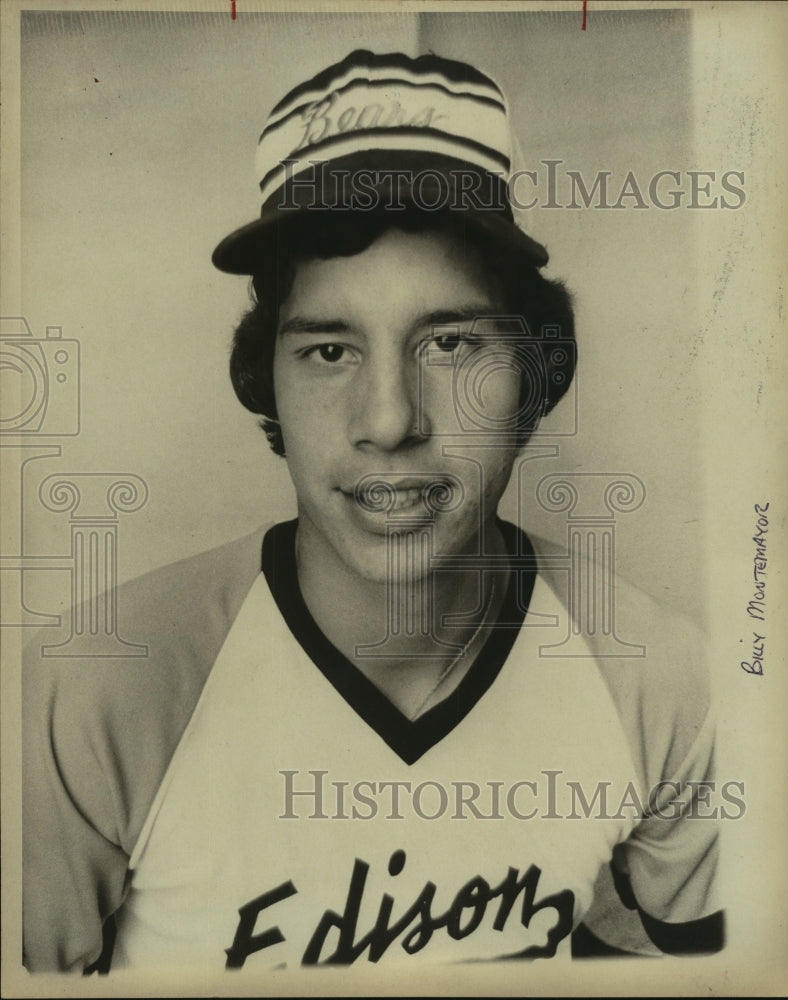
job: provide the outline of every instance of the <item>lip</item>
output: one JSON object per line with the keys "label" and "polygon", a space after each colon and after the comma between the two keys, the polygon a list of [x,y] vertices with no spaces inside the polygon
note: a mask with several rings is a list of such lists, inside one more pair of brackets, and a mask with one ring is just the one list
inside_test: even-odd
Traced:
{"label": "lip", "polygon": [[368,489],[356,490],[348,490],[343,488],[339,490],[343,497],[358,507],[360,511],[375,516],[394,513],[403,510],[411,510],[417,507],[424,509],[423,499],[425,491],[431,484],[426,482],[416,483],[412,481],[397,483],[381,480],[379,487],[372,486]]}
{"label": "lip", "polygon": [[358,490],[360,484],[364,483],[366,487],[371,488],[378,484],[397,490],[406,490],[417,489],[422,491],[428,487],[445,482],[447,477],[441,475],[429,476],[402,476],[379,474],[372,474],[360,475],[351,486],[343,485],[336,488],[348,495],[354,495]]}
{"label": "lip", "polygon": [[403,477],[381,477],[380,481],[387,484],[397,491],[405,491],[414,490],[423,491],[428,487],[445,481],[442,477],[438,476],[434,477],[422,477],[407,476]]}
{"label": "lip", "polygon": [[349,489],[345,486],[336,487],[343,497],[352,503],[360,513],[374,518],[405,512],[410,513],[417,509],[424,511],[429,509],[425,499],[427,492],[442,488],[450,488],[449,480],[442,476],[366,476],[358,478],[357,485]]}
{"label": "lip", "polygon": [[395,488],[394,501],[387,509],[387,513],[391,514],[406,510],[411,510],[417,506],[423,507],[423,497],[424,493],[423,488],[418,488],[412,487],[408,488],[402,487]]}

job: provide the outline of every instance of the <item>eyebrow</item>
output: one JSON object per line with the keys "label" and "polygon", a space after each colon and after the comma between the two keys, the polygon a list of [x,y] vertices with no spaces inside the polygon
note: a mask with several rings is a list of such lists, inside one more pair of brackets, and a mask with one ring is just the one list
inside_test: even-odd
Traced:
{"label": "eyebrow", "polygon": [[[469,322],[481,317],[488,317],[495,314],[495,308],[491,302],[480,302],[461,307],[430,311],[417,317],[412,325],[413,329]],[[304,316],[295,316],[281,324],[278,332],[280,336],[288,334],[334,334],[347,332],[352,328],[346,321],[339,319],[315,319]]]}
{"label": "eyebrow", "polygon": [[433,311],[420,316],[413,325],[417,329],[429,327],[469,322],[482,317],[488,317],[497,313],[494,305],[490,302],[474,303],[464,307]]}
{"label": "eyebrow", "polygon": [[338,319],[321,320],[304,317],[296,316],[281,324],[278,331],[279,335],[294,333],[305,333],[309,334],[322,333],[346,333],[350,328],[346,322]]}

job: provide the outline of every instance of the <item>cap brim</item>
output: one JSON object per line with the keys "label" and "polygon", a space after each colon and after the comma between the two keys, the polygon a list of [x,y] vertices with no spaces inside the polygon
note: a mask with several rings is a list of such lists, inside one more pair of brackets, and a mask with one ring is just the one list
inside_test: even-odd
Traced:
{"label": "cap brim", "polygon": [[[401,207],[434,215],[438,213],[458,218],[465,224],[476,227],[525,258],[536,267],[544,266],[549,260],[546,248],[530,237],[514,223],[501,179],[484,174],[490,193],[497,186],[495,196],[468,198],[456,185],[460,172],[476,171],[480,176],[484,173],[478,167],[445,158],[416,153],[397,156],[396,169],[391,166],[390,152],[383,161],[376,155],[379,151],[369,152],[318,166],[311,187],[301,175],[290,189],[281,189],[263,208],[261,217],[229,234],[214,250],[211,260],[218,269],[231,274],[251,275],[256,273],[262,260],[269,255],[273,240],[277,242],[280,227],[289,225],[294,220],[302,222],[311,215],[316,219],[325,218],[326,210],[347,214],[349,219],[365,211],[391,211],[394,220]],[[353,199],[347,197],[346,182],[353,169],[372,170],[376,164],[386,164],[379,172],[379,183],[366,184],[364,191],[368,197],[378,196],[374,207],[354,207]],[[418,186],[408,181],[408,175],[420,178]],[[385,207],[393,204],[400,205],[398,209]]]}

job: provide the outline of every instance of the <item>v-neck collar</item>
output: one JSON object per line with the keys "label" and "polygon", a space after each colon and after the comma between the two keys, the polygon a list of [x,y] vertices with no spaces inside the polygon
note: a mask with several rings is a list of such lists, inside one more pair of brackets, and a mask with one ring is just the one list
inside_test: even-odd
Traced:
{"label": "v-neck collar", "polygon": [[517,555],[520,565],[533,565],[533,569],[512,571],[498,620],[491,632],[473,663],[457,687],[448,697],[414,720],[409,719],[346,657],[322,633],[308,609],[298,584],[295,553],[296,520],[274,525],[264,536],[262,551],[262,570],[275,601],[289,629],[312,661],[345,701],[405,763],[412,764],[453,730],[470,712],[494,682],[505,662],[517,637],[529,604],[536,576],[536,559],[528,536],[512,524],[498,520],[508,552]]}

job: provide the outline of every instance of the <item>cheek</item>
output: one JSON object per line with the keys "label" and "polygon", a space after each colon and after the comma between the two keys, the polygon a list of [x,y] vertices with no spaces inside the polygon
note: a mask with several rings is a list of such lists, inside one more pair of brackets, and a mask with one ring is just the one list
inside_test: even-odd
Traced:
{"label": "cheek", "polygon": [[477,434],[488,431],[492,439],[502,432],[510,432],[520,406],[521,373],[512,359],[505,353],[485,352],[439,374],[430,374],[429,381],[425,380],[425,404],[434,406],[457,424],[459,432],[468,431]]}
{"label": "cheek", "polygon": [[319,429],[321,422],[319,415],[320,403],[304,386],[297,365],[288,357],[283,358],[277,353],[274,359],[273,378],[278,417],[288,456],[308,445],[314,438],[315,428]]}
{"label": "cheek", "polygon": [[512,367],[508,367],[495,373],[495,375],[490,377],[490,388],[489,397],[491,409],[496,410],[499,417],[503,419],[514,418],[518,411],[520,403],[521,373]]}
{"label": "cheek", "polygon": [[330,397],[303,386],[299,380],[292,380],[284,372],[276,386],[281,392],[281,398],[277,396],[279,422],[291,476],[299,481],[307,491],[310,487],[310,481],[319,479],[322,474],[319,470],[328,470],[334,465],[342,451],[345,438],[343,432],[344,420],[335,403]]}
{"label": "cheek", "polygon": [[480,491],[488,507],[492,504],[497,505],[510,480],[516,456],[514,447],[491,446],[486,448],[482,445],[477,455],[481,467],[477,472],[481,476]]}

